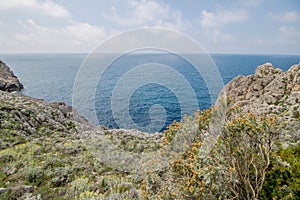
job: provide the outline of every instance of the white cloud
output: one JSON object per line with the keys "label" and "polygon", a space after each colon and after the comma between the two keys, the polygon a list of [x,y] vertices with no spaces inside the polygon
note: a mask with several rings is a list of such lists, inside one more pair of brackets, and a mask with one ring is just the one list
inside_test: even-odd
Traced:
{"label": "white cloud", "polygon": [[55,2],[49,1],[47,1],[37,5],[41,9],[42,13],[45,13],[53,17],[62,18],[66,17],[70,17],[70,13],[66,9],[59,5],[54,3]]}
{"label": "white cloud", "polygon": [[14,35],[10,35],[2,36],[3,41],[10,41],[4,43],[2,47],[3,49],[7,45],[8,49],[16,49],[21,52],[25,50],[27,52],[55,52],[59,51],[80,52],[86,52],[92,49],[98,44],[106,39],[108,35],[106,29],[102,28],[104,27],[93,26],[87,23],[74,22],[62,28],[53,28],[37,24],[33,19],[29,19],[24,22],[19,22],[25,33],[15,33]]}
{"label": "white cloud", "polygon": [[291,26],[292,27],[282,26],[280,28],[279,26],[280,37],[282,41],[286,41],[286,43],[294,43],[298,40],[296,39],[299,38],[299,34],[295,27]]}
{"label": "white cloud", "polygon": [[215,43],[223,42],[224,44],[224,42],[229,43],[233,42],[235,40],[234,36],[233,36],[229,34],[222,33],[217,29],[213,29],[211,30],[207,30],[205,33],[206,38],[208,38]]}
{"label": "white cloud", "polygon": [[[4,1],[0,1],[0,10],[8,16],[11,16],[9,22],[3,21],[0,24],[0,29],[5,30],[0,35],[1,51],[6,52],[87,52],[94,48],[98,43],[104,41],[108,36],[108,30],[100,26],[95,26],[88,23],[73,20],[70,13],[63,7],[57,4],[53,1],[24,0],[20,1],[16,0]],[[11,10],[23,12],[23,19],[18,16],[11,15]],[[41,15],[46,15],[50,17],[39,19]],[[57,18],[63,18],[57,22]]]}
{"label": "white cloud", "polygon": [[127,10],[127,12],[123,13],[119,10],[114,7],[112,9],[112,14],[103,15],[108,19],[112,21],[117,24],[126,27],[146,27],[153,26],[169,28],[179,30],[183,30],[190,26],[190,22],[183,19],[181,12],[171,9],[169,5],[163,2],[152,1],[142,0],[139,1],[135,0],[128,0],[127,8],[122,8],[122,10]]}
{"label": "white cloud", "polygon": [[232,42],[235,40],[235,37],[229,34],[220,33],[218,30],[215,30],[213,35],[214,37],[214,41],[217,42],[221,41]]}
{"label": "white cloud", "polygon": [[64,29],[62,29],[62,31],[65,35],[69,36],[74,39],[72,40],[78,42],[78,44],[83,43],[89,43],[93,45],[97,44],[107,38],[107,32],[105,28],[96,26],[93,26],[87,23],[77,23],[75,24],[69,25]]}
{"label": "white cloud", "polygon": [[240,22],[244,21],[248,19],[248,15],[246,11],[242,10],[236,10],[232,11],[226,10],[220,10],[216,12],[209,12],[205,10],[203,10],[201,14],[201,22],[202,27],[209,28],[216,28],[229,24]]}
{"label": "white cloud", "polygon": [[1,1],[0,2],[0,10],[7,10],[19,8],[26,8],[35,7],[37,3],[35,0],[21,0],[23,1],[15,0],[3,1],[5,0]]}
{"label": "white cloud", "polygon": [[281,26],[280,28],[279,26],[279,31],[285,35],[294,35],[295,33],[295,29],[296,28],[292,27]]}
{"label": "white cloud", "polygon": [[292,26],[288,27],[289,26],[280,26],[278,29],[277,33],[275,32],[274,34],[267,38],[250,38],[250,42],[252,42],[258,45],[276,46],[277,45],[300,45],[299,34],[299,30]]}
{"label": "white cloud", "polygon": [[[266,2],[259,0],[250,1],[244,0],[239,0],[235,3],[200,3],[195,0],[196,9],[191,9],[186,6],[180,7],[180,3],[174,5],[163,0],[95,0],[91,3],[77,1],[73,4],[67,1],[55,0],[0,0],[0,52],[15,52],[87,52],[94,48],[96,44],[121,31],[130,29],[154,26],[168,28],[186,33],[193,37],[211,51],[224,51],[228,50],[235,51],[253,49],[258,51],[272,51],[277,48],[279,53],[281,48],[289,49],[299,52],[300,38],[300,30],[298,24],[300,20],[300,13],[296,8],[298,4],[294,3],[282,7],[283,3],[277,4],[277,12],[269,13],[265,11]],[[244,29],[248,20],[254,27]],[[193,11],[197,9],[197,13],[188,13]],[[58,2],[64,2],[63,6]],[[263,27],[260,23],[266,23]],[[68,10],[71,5],[72,9]],[[266,19],[261,16],[265,15]]]}
{"label": "white cloud", "polygon": [[268,16],[272,19],[277,21],[286,22],[295,22],[299,20],[299,14],[297,12],[293,11],[289,11],[281,14],[268,13]]}
{"label": "white cloud", "polygon": [[250,42],[255,44],[258,45],[264,45],[265,43],[265,41],[263,39],[259,38],[252,37],[250,38],[249,39]]}
{"label": "white cloud", "polygon": [[70,17],[70,12],[69,14],[68,10],[52,1],[48,0],[42,2],[35,0],[6,0],[8,1],[3,0],[1,1],[0,2],[0,10],[4,11],[7,10],[11,10],[16,9],[18,10],[29,11],[33,10],[52,17],[57,18],[61,18]]}
{"label": "white cloud", "polygon": [[112,20],[116,22],[117,24],[127,26],[139,26],[147,24],[152,23],[156,21],[156,17],[159,16],[162,18],[165,18],[168,12],[169,8],[168,6],[164,5],[163,6],[153,1],[129,1],[129,7],[130,11],[129,12],[129,16],[121,16],[116,12],[118,12],[114,7],[114,15],[112,16]]}
{"label": "white cloud", "polygon": [[215,43],[225,42],[226,43],[234,42],[235,41],[235,37],[234,36],[229,34],[222,31],[221,30],[224,26],[244,21],[248,19],[248,13],[244,10],[241,9],[237,10],[232,10],[218,9],[214,12],[209,12],[205,10],[202,11],[200,20],[200,24],[203,29],[204,35],[210,40]]}

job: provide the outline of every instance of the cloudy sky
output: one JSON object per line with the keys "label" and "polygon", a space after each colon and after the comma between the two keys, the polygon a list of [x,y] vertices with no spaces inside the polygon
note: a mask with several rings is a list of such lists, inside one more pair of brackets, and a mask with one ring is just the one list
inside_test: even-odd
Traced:
{"label": "cloudy sky", "polygon": [[146,27],[162,27],[180,31],[200,43],[208,52],[217,53],[252,53],[275,54],[300,54],[300,0],[237,0],[233,1],[191,0],[84,0],[0,0],[0,53],[30,53],[53,52],[57,53],[64,52],[89,52],[98,44],[124,31]]}

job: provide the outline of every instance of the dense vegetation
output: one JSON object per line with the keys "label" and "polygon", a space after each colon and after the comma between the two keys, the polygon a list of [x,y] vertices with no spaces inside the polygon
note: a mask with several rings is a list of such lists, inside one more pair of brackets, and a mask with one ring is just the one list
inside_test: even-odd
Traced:
{"label": "dense vegetation", "polygon": [[[285,131],[285,123],[278,120],[276,116],[270,117],[258,117],[250,113],[243,114],[238,112],[238,107],[236,111],[231,110],[226,116],[230,116],[234,113],[234,117],[228,117],[215,145],[208,154],[202,148],[204,135],[211,118],[212,110],[206,110],[198,113],[193,120],[199,123],[199,133],[188,150],[179,157],[176,161],[171,163],[168,169],[162,177],[162,181],[154,188],[150,177],[146,183],[144,197],[149,200],[148,196],[154,196],[158,199],[300,199],[300,144],[287,141],[289,133]],[[182,126],[182,123],[174,122],[166,132],[166,139],[165,144],[169,144]]]}
{"label": "dense vegetation", "polygon": [[[51,104],[46,102],[25,97],[21,95],[0,92],[4,100],[0,100],[0,199],[28,199],[26,198],[39,199],[101,199],[105,196],[129,196],[130,198],[138,195],[137,186],[138,181],[133,181],[132,175],[116,171],[108,167],[95,158],[82,141],[78,129],[80,125],[72,119],[66,106],[57,103]],[[107,132],[109,137],[111,133]]]}
{"label": "dense vegetation", "polygon": [[[300,144],[288,137],[290,129],[286,129],[286,123],[278,119],[275,115],[258,117],[251,113],[241,113],[238,108],[231,109],[226,116],[226,121],[219,134],[215,144],[209,152],[203,146],[213,111],[212,109],[200,111],[192,118],[187,116],[183,122],[173,122],[165,132],[160,144],[151,144],[151,151],[162,149],[170,144],[174,138],[183,128],[188,133],[190,124],[196,124],[198,128],[188,149],[173,159],[169,159],[167,167],[144,172],[143,174],[137,174],[115,170],[96,159],[81,141],[74,124],[67,123],[55,128],[49,125],[36,126],[35,131],[26,136],[26,131],[17,131],[24,126],[24,121],[18,120],[14,116],[29,120],[35,117],[36,110],[22,109],[15,106],[0,102],[0,123],[1,139],[0,162],[0,188],[6,188],[0,195],[0,199],[12,199],[32,197],[46,199],[178,199],[299,199],[300,193]],[[118,144],[128,151],[136,151],[138,142],[143,143],[142,139],[138,140],[134,148],[127,148],[125,143],[134,144],[121,138]],[[112,138],[113,134],[107,130],[107,137]],[[147,141],[148,146],[152,141]],[[58,128],[62,126],[66,128]]]}

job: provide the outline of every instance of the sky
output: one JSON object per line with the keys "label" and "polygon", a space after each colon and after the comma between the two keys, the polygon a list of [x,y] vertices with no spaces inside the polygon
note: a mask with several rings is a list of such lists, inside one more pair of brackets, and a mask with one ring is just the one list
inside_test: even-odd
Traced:
{"label": "sky", "polygon": [[300,0],[229,0],[225,1],[219,0],[141,0],[21,0],[0,0],[0,53],[87,53],[92,51],[96,46],[122,32],[138,28],[151,27],[160,27],[178,31],[193,39],[201,45],[210,53],[275,54],[293,54],[300,55]]}

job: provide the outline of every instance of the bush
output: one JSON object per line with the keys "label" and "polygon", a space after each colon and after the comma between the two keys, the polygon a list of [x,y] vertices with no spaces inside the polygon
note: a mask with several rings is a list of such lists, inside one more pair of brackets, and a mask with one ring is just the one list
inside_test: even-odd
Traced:
{"label": "bush", "polygon": [[26,178],[26,179],[29,184],[34,183],[37,185],[40,185],[44,180],[44,174],[41,168],[35,167],[28,167],[24,169],[24,174]]}
{"label": "bush", "polygon": [[278,152],[274,153],[274,158],[271,163],[270,170],[267,175],[266,178],[261,196],[261,200],[269,197],[273,197],[273,199],[296,199],[300,197],[300,142],[296,145],[292,145],[287,148],[283,149],[282,147]]}
{"label": "bush", "polygon": [[[281,149],[282,135],[282,123],[275,115],[271,117],[258,117],[251,113],[241,114],[236,107],[227,113],[227,119],[221,131],[213,148],[208,153],[203,145],[209,126],[210,118],[212,114],[212,110],[206,110],[197,113],[194,118],[195,123],[199,123],[199,131],[196,135],[189,149],[176,160],[169,163],[169,169],[159,176],[162,180],[154,182],[157,187],[153,188],[150,179],[155,173],[149,174],[144,180],[142,186],[144,197],[151,199],[151,197],[161,198],[196,199],[263,199],[272,197],[277,198],[295,197],[299,196],[299,147],[291,149]],[[174,122],[165,133],[163,145],[168,145],[180,130],[182,123]],[[288,162],[289,168],[283,168],[278,161],[280,157],[282,163]]]}

